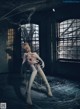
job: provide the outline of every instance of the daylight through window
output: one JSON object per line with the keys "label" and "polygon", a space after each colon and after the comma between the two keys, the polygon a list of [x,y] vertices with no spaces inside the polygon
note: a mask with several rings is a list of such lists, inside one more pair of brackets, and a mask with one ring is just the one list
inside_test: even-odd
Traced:
{"label": "daylight through window", "polygon": [[80,19],[71,19],[64,21],[60,23],[58,23],[58,28],[57,43],[57,59],[67,59],[71,60],[69,59],[75,60],[79,60],[80,58]]}

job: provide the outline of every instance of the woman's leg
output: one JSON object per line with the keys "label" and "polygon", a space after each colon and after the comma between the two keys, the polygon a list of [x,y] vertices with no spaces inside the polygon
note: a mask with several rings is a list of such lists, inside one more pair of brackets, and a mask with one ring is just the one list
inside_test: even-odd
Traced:
{"label": "woman's leg", "polygon": [[27,96],[27,103],[31,105],[32,105],[31,94],[31,88],[34,80],[37,74],[37,71],[34,65],[30,66],[32,67],[32,73],[30,77],[28,89]]}
{"label": "woman's leg", "polygon": [[46,77],[41,67],[39,66],[41,65],[36,66],[38,67],[38,71],[40,75],[44,81],[46,85],[48,91],[48,95],[51,96],[52,96],[52,94],[50,86]]}

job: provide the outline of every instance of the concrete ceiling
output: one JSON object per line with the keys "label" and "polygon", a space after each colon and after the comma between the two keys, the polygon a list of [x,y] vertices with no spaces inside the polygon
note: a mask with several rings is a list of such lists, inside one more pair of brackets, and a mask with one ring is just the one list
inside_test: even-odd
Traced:
{"label": "concrete ceiling", "polygon": [[62,5],[62,0],[0,0],[0,21],[1,21],[7,18],[12,17],[21,13],[31,11],[33,10],[38,11],[43,10],[49,8],[55,8],[59,6],[61,3]]}

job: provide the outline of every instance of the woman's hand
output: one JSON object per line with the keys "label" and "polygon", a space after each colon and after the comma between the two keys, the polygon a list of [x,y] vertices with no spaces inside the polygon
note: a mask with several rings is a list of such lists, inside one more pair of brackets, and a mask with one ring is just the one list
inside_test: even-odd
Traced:
{"label": "woman's hand", "polygon": [[44,68],[45,66],[44,62],[43,61],[41,67]]}
{"label": "woman's hand", "polygon": [[32,58],[28,58],[28,62],[31,64],[36,64],[40,61],[39,60]]}

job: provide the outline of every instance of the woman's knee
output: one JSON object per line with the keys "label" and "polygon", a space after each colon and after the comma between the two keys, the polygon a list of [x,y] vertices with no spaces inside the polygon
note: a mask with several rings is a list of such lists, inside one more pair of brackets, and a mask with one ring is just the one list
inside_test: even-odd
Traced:
{"label": "woman's knee", "polygon": [[37,69],[33,70],[33,73],[37,74],[37,70],[35,70]]}
{"label": "woman's knee", "polygon": [[39,66],[38,68],[38,72],[43,72],[42,68]]}
{"label": "woman's knee", "polygon": [[32,65],[32,72],[36,74],[37,72],[37,68],[36,70],[35,66]]}

